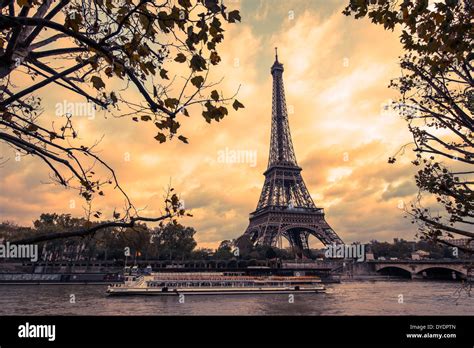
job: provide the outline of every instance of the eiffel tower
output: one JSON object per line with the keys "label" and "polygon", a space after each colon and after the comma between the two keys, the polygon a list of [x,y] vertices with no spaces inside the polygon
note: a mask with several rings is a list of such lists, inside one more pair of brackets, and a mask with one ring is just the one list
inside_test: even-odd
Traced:
{"label": "eiffel tower", "polygon": [[278,53],[275,47],[275,61],[271,69],[273,80],[272,119],[269,159],[267,169],[264,173],[265,181],[256,210],[250,214],[249,225],[244,234],[248,236],[254,245],[263,245],[276,246],[282,236],[288,240],[298,258],[305,258],[309,256],[308,236],[312,235],[319,239],[324,245],[335,243],[342,243],[342,241],[325,220],[324,210],[315,206],[301,175],[302,168],[298,166],[290,134],[283,82],[283,65],[278,60]]}

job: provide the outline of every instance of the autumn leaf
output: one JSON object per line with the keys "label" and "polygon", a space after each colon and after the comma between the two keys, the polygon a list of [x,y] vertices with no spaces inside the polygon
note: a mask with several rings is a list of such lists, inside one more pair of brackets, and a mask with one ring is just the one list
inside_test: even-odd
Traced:
{"label": "autumn leaf", "polygon": [[113,91],[112,93],[111,91],[110,98],[113,103],[117,103],[118,100],[116,95]]}
{"label": "autumn leaf", "polygon": [[8,122],[11,122],[13,116],[14,115],[8,112],[4,112],[2,115],[2,119]]}
{"label": "autumn leaf", "polygon": [[181,135],[177,137],[179,138],[178,139],[187,144],[188,144],[188,139],[185,137]]}
{"label": "autumn leaf", "polygon": [[166,107],[167,106],[169,108],[174,108],[178,105],[179,101],[175,98],[169,98],[164,101]]}
{"label": "autumn leaf", "polygon": [[216,65],[221,61],[221,59],[217,52],[215,51],[213,51],[210,56],[210,58],[211,64]]}
{"label": "autumn leaf", "polygon": [[241,22],[241,17],[239,11],[237,10],[233,10],[235,11],[230,11],[228,14],[228,22],[231,23],[235,23],[237,21]]}
{"label": "autumn leaf", "polygon": [[164,134],[160,132],[160,133],[157,134],[154,138],[161,143],[163,143],[166,141],[166,137],[165,134]]}
{"label": "autumn leaf", "polygon": [[207,48],[210,50],[214,50],[216,47],[216,43],[212,41],[209,41],[207,44]]}
{"label": "autumn leaf", "polygon": [[219,96],[218,92],[215,90],[214,89],[211,93],[211,97],[214,101],[218,101],[220,97]]}
{"label": "autumn leaf", "polygon": [[169,77],[167,75],[168,71],[164,69],[161,69],[160,72],[160,76],[161,78],[169,80]]}
{"label": "autumn leaf", "polygon": [[237,111],[240,108],[244,108],[244,105],[241,103],[236,99],[235,98],[233,105],[232,104],[233,108]]}
{"label": "autumn leaf", "polygon": [[200,88],[202,85],[204,81],[204,78],[201,76],[196,76],[191,79],[191,83],[198,88]]}
{"label": "autumn leaf", "polygon": [[33,124],[29,124],[27,128],[26,126],[26,131],[30,132],[34,132],[38,130],[38,126],[37,126]]}
{"label": "autumn leaf", "polygon": [[177,62],[182,63],[186,61],[186,56],[182,53],[178,53],[175,59],[173,59]]}
{"label": "autumn leaf", "polygon": [[93,83],[94,88],[96,88],[98,90],[102,89],[100,88],[105,88],[105,84],[102,79],[98,76],[94,76],[91,78],[91,82]]}
{"label": "autumn leaf", "polygon": [[221,115],[223,116],[228,115],[228,111],[226,107],[222,106],[221,105],[218,109]]}
{"label": "autumn leaf", "polygon": [[72,12],[68,14],[65,20],[64,26],[67,28],[71,28],[73,31],[78,32],[79,32],[79,25],[82,24],[82,17],[79,13],[73,12]]}
{"label": "autumn leaf", "polygon": [[198,55],[194,55],[191,60],[191,67],[193,71],[202,71],[207,69],[205,60],[202,56]]}

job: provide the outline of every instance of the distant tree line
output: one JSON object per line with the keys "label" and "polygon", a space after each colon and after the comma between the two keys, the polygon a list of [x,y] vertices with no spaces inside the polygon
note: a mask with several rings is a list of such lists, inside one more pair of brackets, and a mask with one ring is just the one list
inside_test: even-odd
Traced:
{"label": "distant tree line", "polygon": [[[264,246],[255,246],[249,241],[241,247],[237,253],[230,240],[225,240],[221,242],[217,249],[197,248],[197,243],[195,239],[196,229],[184,226],[173,220],[168,223],[161,222],[157,227],[150,227],[145,224],[138,224],[132,228],[119,228],[115,227],[99,230],[92,235],[64,238],[44,241],[37,243],[43,260],[54,261],[64,260],[69,261],[92,260],[122,260],[127,257],[129,261],[138,260],[221,260],[242,259],[246,260],[287,259],[293,259],[294,255],[291,251]],[[24,227],[8,222],[0,222],[0,237],[4,242],[21,239],[26,240],[33,237],[58,233],[65,231],[72,233],[76,230],[92,227],[97,224],[103,224],[105,221],[91,222],[84,218],[73,217],[69,214],[44,213],[33,223],[33,227]],[[125,252],[129,250],[129,257]]]}
{"label": "distant tree line", "polygon": [[[49,261],[58,260],[82,260],[86,259],[105,260],[120,260],[129,257],[133,259],[185,259],[190,258],[197,244],[194,238],[196,232],[193,228],[183,226],[175,221],[160,224],[152,229],[145,224],[138,224],[132,228],[112,228],[102,229],[91,235],[83,237],[73,237],[47,241],[38,243],[42,256]],[[34,221],[34,228],[22,227],[6,222],[0,224],[0,238],[7,240],[15,240],[19,238],[29,238],[36,235],[57,233],[65,230],[72,231],[86,227],[91,227],[104,222],[90,222],[83,218],[75,218],[68,214],[53,214],[41,214],[40,218]]]}
{"label": "distant tree line", "polygon": [[437,259],[444,258],[453,258],[464,257],[464,254],[460,249],[457,257],[453,252],[453,248],[447,246],[434,243],[430,241],[423,240],[415,242],[395,238],[392,243],[385,242],[381,242],[374,240],[367,244],[366,252],[367,250],[373,253],[375,258],[383,257],[388,258],[393,258],[404,259],[411,258],[412,253],[419,250],[429,252],[429,258]]}
{"label": "distant tree line", "polygon": [[[38,243],[42,261],[46,261],[121,260],[127,259],[132,262],[136,260],[271,260],[295,260],[295,255],[291,248],[283,249],[264,245],[254,246],[248,238],[240,237],[238,241],[232,240],[223,240],[216,249],[198,248],[195,238],[196,230],[192,227],[183,226],[175,221],[167,223],[162,223],[155,227],[150,227],[145,224],[140,224],[132,228],[112,228],[99,230],[93,235],[65,238],[45,241]],[[76,218],[68,214],[44,213],[33,223],[33,227],[24,227],[8,222],[0,222],[0,241],[3,242],[45,234],[60,233],[65,230],[72,231],[86,227],[92,227],[96,224],[101,224],[105,222],[92,222],[82,218]],[[424,240],[416,242],[399,239],[394,239],[392,243],[373,240],[366,244],[366,252],[372,252],[375,257],[396,258],[402,259],[409,258],[414,251],[421,250],[429,252],[429,258],[455,258],[452,248]],[[311,249],[311,259],[324,258],[324,249]],[[465,257],[460,249],[458,257]]]}

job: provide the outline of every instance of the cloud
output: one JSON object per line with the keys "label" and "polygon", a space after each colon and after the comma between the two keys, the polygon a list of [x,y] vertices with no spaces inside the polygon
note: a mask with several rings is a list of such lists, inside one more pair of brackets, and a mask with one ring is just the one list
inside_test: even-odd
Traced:
{"label": "cloud", "polygon": [[395,186],[396,185],[389,184],[387,188],[383,193],[381,197],[384,200],[388,200],[392,198],[399,198],[409,196],[411,196],[417,192],[418,192],[418,187],[417,189],[416,185],[413,180],[409,180],[411,181],[406,181],[400,184]]}

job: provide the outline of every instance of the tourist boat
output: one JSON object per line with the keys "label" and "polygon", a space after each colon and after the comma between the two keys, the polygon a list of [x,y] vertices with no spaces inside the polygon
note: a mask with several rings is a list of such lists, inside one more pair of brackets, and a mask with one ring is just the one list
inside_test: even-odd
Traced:
{"label": "tourist boat", "polygon": [[107,295],[160,295],[164,296],[177,295],[229,295],[252,294],[283,294],[306,293],[320,293],[325,291],[325,287],[321,283],[320,277],[312,276],[248,276],[236,274],[222,273],[153,273],[142,275],[126,275],[123,283],[115,283],[108,286],[107,291]]}

